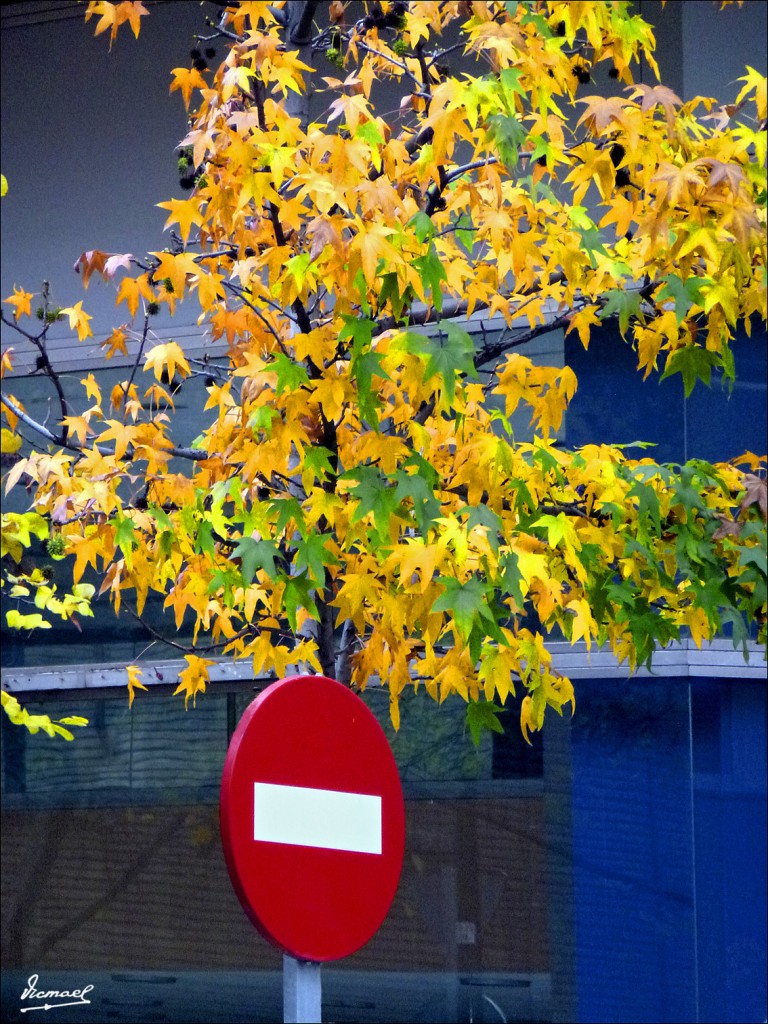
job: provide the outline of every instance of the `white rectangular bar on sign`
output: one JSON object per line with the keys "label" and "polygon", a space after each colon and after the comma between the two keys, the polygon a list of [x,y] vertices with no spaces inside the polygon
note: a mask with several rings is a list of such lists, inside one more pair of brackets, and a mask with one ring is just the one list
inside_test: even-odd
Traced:
{"label": "white rectangular bar on sign", "polygon": [[382,851],[382,824],[381,797],[340,791],[255,782],[254,787],[254,817],[253,840],[381,855]]}

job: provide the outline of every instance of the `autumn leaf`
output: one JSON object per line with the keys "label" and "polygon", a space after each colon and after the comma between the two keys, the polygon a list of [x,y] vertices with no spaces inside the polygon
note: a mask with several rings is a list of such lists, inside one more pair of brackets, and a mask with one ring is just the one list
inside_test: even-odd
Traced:
{"label": "autumn leaf", "polygon": [[82,275],[83,286],[87,289],[91,277],[94,272],[106,279],[105,267],[110,254],[97,250],[92,250],[87,252],[82,253],[74,265],[75,272]]}
{"label": "autumn leaf", "polygon": [[205,89],[208,85],[196,69],[190,69],[178,67],[172,70],[174,79],[170,87],[170,92],[177,90],[181,90],[186,109],[189,109],[191,99],[191,95],[194,89]]}
{"label": "autumn leaf", "polygon": [[33,295],[14,285],[14,291],[12,295],[2,300],[5,303],[12,305],[14,309],[14,319],[18,320],[22,315],[31,316],[31,302]]}
{"label": "autumn leaf", "polygon": [[187,242],[192,225],[200,226],[203,222],[203,216],[200,210],[199,200],[193,198],[185,200],[178,200],[174,199],[156,204],[161,208],[168,209],[170,214],[165,223],[166,228],[175,223],[179,224],[182,241]]}
{"label": "autumn leaf", "polygon": [[203,658],[189,654],[184,656],[188,664],[186,668],[179,673],[179,684],[173,694],[185,693],[185,708],[187,708],[190,697],[195,705],[197,694],[205,691],[207,684],[210,680],[208,670],[210,666],[215,664],[214,660]]}
{"label": "autumn leaf", "polygon": [[682,100],[669,88],[661,84],[651,86],[641,83],[627,87],[626,91],[630,93],[630,98],[635,99],[641,96],[641,111],[644,113],[658,106],[662,107],[670,131],[674,130],[677,108],[682,105]]}
{"label": "autumn leaf", "polygon": [[[572,451],[567,415],[578,386],[574,369],[546,357],[561,328],[586,346],[614,320],[648,384],[680,373],[685,391],[735,376],[734,338],[765,323],[765,78],[749,68],[736,103],[708,118],[717,101],[697,97],[684,104],[666,84],[635,84],[641,65],[656,73],[653,29],[630,4],[471,4],[388,4],[344,25],[351,6],[333,3],[321,61],[344,64],[337,79],[309,69],[287,36],[279,4],[232,4],[209,72],[177,67],[170,80],[188,110],[179,149],[192,189],[185,198],[157,197],[176,236],[151,254],[81,252],[76,267],[85,285],[97,274],[110,283],[135,324],[100,327],[92,371],[65,381],[50,327],[62,313],[47,294],[30,326],[33,296],[14,285],[3,328],[18,335],[15,353],[3,352],[2,373],[35,374],[51,389],[52,411],[2,392],[4,487],[36,512],[2,514],[3,594],[16,629],[42,628],[57,618],[71,625],[91,611],[86,571],[117,613],[129,600],[139,617],[158,594],[163,613],[152,629],[189,652],[177,689],[187,704],[208,686],[210,655],[246,661],[253,673],[286,673],[301,660],[314,671],[387,687],[395,725],[407,691],[466,703],[469,738],[499,729],[513,700],[525,738],[574,701],[574,688],[552,665],[552,643],[562,639],[606,648],[631,672],[670,642],[729,634],[740,644],[765,624],[765,458],[657,465],[649,452],[598,430],[594,442]],[[138,3],[90,3],[99,37],[138,34],[145,9]],[[82,341],[92,330],[81,304],[69,299],[64,314]],[[75,582],[70,594],[47,575],[51,560]],[[588,78],[604,82],[603,97],[578,95]],[[125,368],[105,385],[101,372],[115,356]],[[141,685],[139,665],[128,669],[129,703]],[[181,315],[174,339],[154,318]],[[202,347],[193,360],[184,337],[191,326]]]}
{"label": "autumn leaf", "polygon": [[164,344],[156,345],[147,353],[144,365],[144,370],[153,369],[157,381],[171,382],[177,375],[184,377],[190,376],[191,368],[181,348],[176,342],[171,341]]}
{"label": "autumn leaf", "polygon": [[61,310],[61,315],[67,315],[69,319],[69,325],[71,330],[76,330],[80,342],[93,335],[88,322],[93,318],[82,309],[82,301],[78,301],[74,307],[68,307]]}
{"label": "autumn leaf", "polygon": [[139,677],[143,674],[143,670],[136,664],[126,665],[126,671],[128,675],[128,679],[129,707],[132,707],[135,695],[135,690],[140,689],[148,691],[148,687],[141,683]]}
{"label": "autumn leaf", "polygon": [[149,283],[148,276],[145,272],[137,278],[126,277],[121,281],[116,299],[116,303],[126,302],[132,318],[137,314],[140,297],[149,302],[154,301],[155,295]]}

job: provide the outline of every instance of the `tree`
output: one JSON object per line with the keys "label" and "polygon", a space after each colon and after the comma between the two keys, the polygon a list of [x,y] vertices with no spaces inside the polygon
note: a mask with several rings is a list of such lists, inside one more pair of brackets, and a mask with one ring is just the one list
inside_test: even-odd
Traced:
{"label": "tree", "polygon": [[[117,351],[135,354],[129,377],[104,396],[91,373],[77,408],[65,395],[46,345],[50,323],[65,316],[81,341],[92,335],[81,300],[62,310],[16,286],[2,321],[35,349],[61,411],[53,427],[37,421],[11,393],[2,396],[6,490],[25,485],[30,511],[2,516],[3,576],[9,625],[25,631],[88,612],[97,592],[141,618],[149,592],[162,593],[172,629],[193,628],[178,688],[187,701],[205,688],[212,653],[252,660],[255,675],[301,664],[362,689],[373,676],[388,684],[395,727],[403,690],[420,686],[437,701],[457,693],[467,702],[470,730],[499,729],[498,710],[518,696],[523,734],[542,728],[546,709],[575,703],[572,683],[553,669],[547,637],[607,645],[631,668],[650,662],[654,649],[689,632],[698,644],[727,629],[743,645],[755,621],[765,637],[765,459],[748,452],[734,463],[667,465],[609,442],[570,452],[554,436],[578,384],[572,369],[537,366],[519,350],[539,335],[564,327],[588,346],[591,332],[612,319],[635,348],[643,376],[680,374],[687,394],[716,370],[732,383],[734,330],[765,318],[766,78],[748,68],[735,105],[718,109],[701,97],[684,104],[668,87],[633,82],[640,56],[655,71],[653,30],[625,2],[317,2],[224,4],[203,43],[225,43],[226,55],[215,71],[200,56],[171,74],[190,114],[180,165],[190,196],[165,202],[172,244],[145,257],[90,249],[77,262],[85,287],[93,277],[118,284],[117,301],[131,317],[103,343],[106,361]],[[177,342],[153,343],[152,316],[183,301],[196,304],[213,340],[227,338],[228,357],[193,367]],[[195,439],[174,433],[174,388],[194,376],[206,381],[205,423]],[[84,14],[114,41],[123,22],[138,36],[146,11],[140,2],[96,2]],[[73,575],[63,597],[33,553],[36,537]],[[529,408],[534,438],[516,439],[510,417],[520,405]],[[588,86],[597,72],[615,80],[616,95],[594,96]],[[141,683],[140,664],[127,667],[130,700]],[[477,345],[467,331],[480,313],[488,328]]]}

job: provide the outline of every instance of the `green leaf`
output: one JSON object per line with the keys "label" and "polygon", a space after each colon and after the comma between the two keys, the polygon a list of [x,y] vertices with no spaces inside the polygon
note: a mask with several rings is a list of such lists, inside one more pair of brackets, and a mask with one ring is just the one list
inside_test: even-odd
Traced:
{"label": "green leaf", "polygon": [[349,315],[343,315],[344,324],[339,333],[338,338],[339,342],[352,339],[353,349],[359,352],[369,347],[372,339],[375,322],[367,317],[361,317]]}
{"label": "green leaf", "polygon": [[519,609],[524,609],[525,599],[520,584],[522,577],[519,567],[519,559],[517,553],[511,550],[503,555],[499,562],[500,575],[499,584],[505,593],[511,595]]}
{"label": "green leaf", "polygon": [[[275,532],[279,537],[293,522],[303,537],[308,535],[303,511],[297,499],[292,496],[274,498],[270,503],[270,513],[278,512],[275,524]],[[309,451],[315,449],[306,449],[305,454]],[[324,449],[329,456],[328,450]]]}
{"label": "green leaf", "polygon": [[403,310],[409,308],[414,296],[411,286],[407,286],[401,294],[399,278],[396,272],[381,274],[381,286],[378,298],[378,308],[381,312],[388,301],[396,321],[402,319]]}
{"label": "green leaf", "polygon": [[495,114],[488,118],[488,137],[500,159],[507,169],[511,170],[517,165],[519,158],[519,151],[527,136],[525,127],[516,116],[510,116],[506,114]]}
{"label": "green leaf", "polygon": [[309,379],[307,372],[301,364],[291,359],[282,353],[278,353],[267,369],[277,368],[277,378],[276,393],[278,397],[285,390],[293,391],[307,383]]}
{"label": "green leaf", "polygon": [[378,124],[376,120],[371,119],[360,123],[355,131],[355,137],[360,138],[367,142],[371,148],[371,160],[374,166],[378,171],[381,167],[381,155],[379,151],[379,147],[384,145],[385,141]]}
{"label": "green leaf", "polygon": [[271,438],[273,421],[280,418],[280,412],[272,406],[266,405],[262,405],[256,409],[249,418],[248,423],[249,428],[255,433],[259,431],[263,431],[267,438]]}
{"label": "green leaf", "polygon": [[327,448],[321,445],[314,445],[304,448],[302,472],[312,472],[315,478],[322,480],[334,472],[332,464],[330,460],[334,457],[333,453]]}
{"label": "green leaf", "polygon": [[589,256],[592,267],[598,266],[594,256],[595,251],[601,255],[607,255],[600,228],[594,227],[583,229],[577,229],[581,239],[580,248],[584,250]]}
{"label": "green leaf", "polygon": [[440,515],[441,507],[439,502],[435,496],[430,483],[420,474],[410,474],[401,469],[396,475],[397,486],[395,493],[395,500],[400,503],[407,499],[411,499],[413,506],[413,514],[421,533],[426,534],[436,518]]}
{"label": "green leaf", "polygon": [[256,572],[259,568],[264,571],[270,579],[275,580],[277,575],[275,560],[280,554],[276,546],[272,541],[264,540],[256,540],[250,537],[244,537],[239,542],[233,552],[232,557],[239,557],[241,561],[241,572],[245,583],[250,584],[253,580]]}
{"label": "green leaf", "polygon": [[522,72],[519,68],[508,67],[499,72],[499,81],[506,106],[510,115],[515,113],[514,95],[516,94],[525,100],[528,96],[525,86],[521,82]]}
{"label": "green leaf", "polygon": [[620,331],[623,338],[629,326],[629,322],[632,317],[641,317],[641,297],[639,291],[629,291],[622,288],[608,290],[605,294],[605,304],[599,315],[599,319],[603,320],[613,315],[618,315]]}
{"label": "green leaf", "polygon": [[367,282],[361,266],[356,273],[354,280],[354,284],[355,294],[362,310],[366,316],[371,316],[371,309],[367,298],[368,288]]}
{"label": "green leaf", "polygon": [[353,493],[358,502],[351,521],[353,524],[359,521],[367,514],[372,512],[377,531],[383,536],[388,533],[390,517],[398,503],[395,489],[376,467],[370,466],[361,466],[346,472],[341,479],[352,480],[356,483]]}
{"label": "green leaf", "polygon": [[486,527],[486,536],[494,551],[498,551],[499,539],[499,534],[501,530],[501,521],[497,514],[485,505],[472,506],[468,505],[459,510],[459,514],[468,513],[467,527],[468,531],[477,526]]}
{"label": "green leaf", "polygon": [[286,583],[283,595],[283,603],[290,626],[295,633],[297,629],[297,611],[299,607],[305,608],[314,619],[319,619],[319,613],[312,594],[313,589],[306,572],[296,576],[287,577],[281,574],[280,579]]}
{"label": "green leaf", "polygon": [[469,703],[466,711],[467,722],[474,745],[478,748],[483,729],[490,731],[503,734],[503,728],[497,716],[509,710],[487,701],[475,701]]}
{"label": "green leaf", "polygon": [[433,243],[430,242],[429,249],[426,254],[413,260],[412,264],[418,273],[424,287],[425,292],[429,292],[434,306],[438,310],[442,310],[442,296],[441,283],[447,280],[447,275],[441,259]]}
{"label": "green leaf", "polygon": [[212,557],[215,555],[215,549],[213,537],[213,528],[211,522],[204,520],[199,524],[195,541],[195,551],[198,553],[204,553]]}
{"label": "green leaf", "polygon": [[673,300],[678,325],[683,322],[693,304],[703,306],[702,291],[713,284],[712,278],[699,278],[691,275],[684,283],[677,274],[668,274],[662,279],[665,283],[661,291],[656,294],[655,298],[658,303]]}
{"label": "green leaf", "polygon": [[636,481],[632,488],[627,492],[627,497],[638,497],[638,516],[644,533],[649,518],[654,528],[654,535],[658,536],[661,532],[659,500],[655,490],[649,485]]}
{"label": "green leaf", "polygon": [[418,211],[410,220],[407,226],[412,227],[415,234],[419,242],[422,243],[433,238],[436,230],[432,219],[423,211]]}
{"label": "green leaf", "polygon": [[338,565],[340,560],[326,547],[326,540],[321,534],[313,533],[298,541],[296,548],[296,553],[293,565],[298,572],[308,568],[310,580],[319,586],[325,586],[325,567],[332,564]]}
{"label": "green leaf", "polygon": [[414,353],[428,356],[425,372],[425,382],[435,375],[441,376],[448,398],[452,401],[455,395],[455,382],[457,373],[477,378],[477,373],[474,362],[475,348],[471,337],[459,326],[449,321],[445,325],[445,334],[442,330],[436,335],[429,335],[410,332],[406,335],[406,349]]}
{"label": "green leaf", "polygon": [[154,505],[148,505],[148,511],[155,520],[160,530],[173,532],[174,528],[173,524],[166,512],[160,506]]}
{"label": "green leaf", "polygon": [[433,604],[433,611],[452,611],[453,622],[460,637],[466,643],[469,638],[476,620],[482,619],[495,626],[495,620],[487,605],[489,587],[474,576],[464,584],[452,577],[438,577],[438,582],[443,585],[444,591]]}
{"label": "green leaf", "polygon": [[378,413],[381,403],[378,397],[378,391],[372,390],[372,380],[375,375],[383,380],[390,380],[389,375],[381,367],[382,354],[371,351],[367,351],[353,358],[350,368],[350,372],[357,384],[358,403],[361,419],[371,425],[374,429],[378,431]]}
{"label": "green leaf", "polygon": [[133,550],[134,538],[134,525],[132,520],[127,517],[118,517],[115,535],[115,544],[125,553],[129,553]]}
{"label": "green leaf", "polygon": [[679,372],[683,377],[686,399],[690,396],[697,380],[701,380],[705,385],[710,385],[712,367],[722,364],[719,354],[696,346],[688,346],[674,352],[667,360],[660,381]]}

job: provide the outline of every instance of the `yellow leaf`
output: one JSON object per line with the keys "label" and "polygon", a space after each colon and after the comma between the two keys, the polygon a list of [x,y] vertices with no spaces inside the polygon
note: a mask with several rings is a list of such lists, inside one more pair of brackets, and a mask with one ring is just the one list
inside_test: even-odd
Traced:
{"label": "yellow leaf", "polygon": [[185,200],[173,199],[156,204],[158,207],[170,210],[170,215],[165,222],[164,229],[178,222],[182,239],[186,244],[192,224],[198,226],[203,223],[203,217],[200,211],[200,200],[195,197]]}
{"label": "yellow leaf", "polygon": [[148,280],[148,276],[145,272],[138,278],[124,277],[120,284],[116,300],[117,305],[125,301],[128,307],[131,317],[135,317],[138,308],[140,296],[149,302],[154,301],[155,296]]}
{"label": "yellow leaf", "polygon": [[61,310],[61,313],[67,315],[69,319],[69,325],[71,330],[76,330],[80,341],[93,336],[89,324],[92,317],[82,309],[82,301],[78,301],[74,307],[68,307]]}
{"label": "yellow leaf", "polygon": [[20,436],[11,432],[6,428],[2,428],[1,435],[1,440],[0,451],[5,455],[10,455],[16,453],[20,448],[22,444],[22,440]]}
{"label": "yellow leaf", "polygon": [[80,380],[80,383],[84,386],[88,398],[96,401],[97,405],[100,405],[101,401],[101,391],[92,373],[89,373],[87,377]]}
{"label": "yellow leaf", "polygon": [[156,380],[169,383],[177,373],[177,367],[180,376],[187,377],[192,371],[179,345],[172,341],[167,343],[154,346],[147,355],[144,365],[144,370],[154,369]]}
{"label": "yellow leaf", "polygon": [[152,255],[158,258],[159,264],[154,273],[154,281],[159,282],[165,280],[170,282],[171,287],[166,286],[166,290],[173,293],[179,300],[184,296],[187,274],[197,275],[200,271],[192,253],[185,252],[177,254],[166,252],[153,252]]}
{"label": "yellow leaf", "polygon": [[134,664],[126,666],[128,677],[129,707],[131,707],[135,696],[135,689],[140,689],[148,691],[148,687],[139,681],[139,677],[143,674],[141,668]]}
{"label": "yellow leaf", "polygon": [[40,614],[36,613],[24,615],[17,610],[13,609],[6,612],[6,620],[9,627],[15,629],[36,629],[34,628],[48,629],[52,628],[51,623],[47,622]]}
{"label": "yellow leaf", "polygon": [[173,695],[184,692],[185,698],[185,709],[187,707],[190,696],[195,704],[197,692],[205,692],[206,685],[209,681],[208,666],[215,664],[214,660],[202,658],[195,655],[184,655],[185,659],[188,663],[187,668],[181,671],[179,675],[180,682]]}
{"label": "yellow leaf", "polygon": [[481,654],[481,662],[478,675],[484,686],[486,700],[492,701],[497,694],[502,705],[510,693],[514,696],[515,692],[513,676],[515,669],[515,663],[514,652],[508,648],[495,645],[483,647]]}

